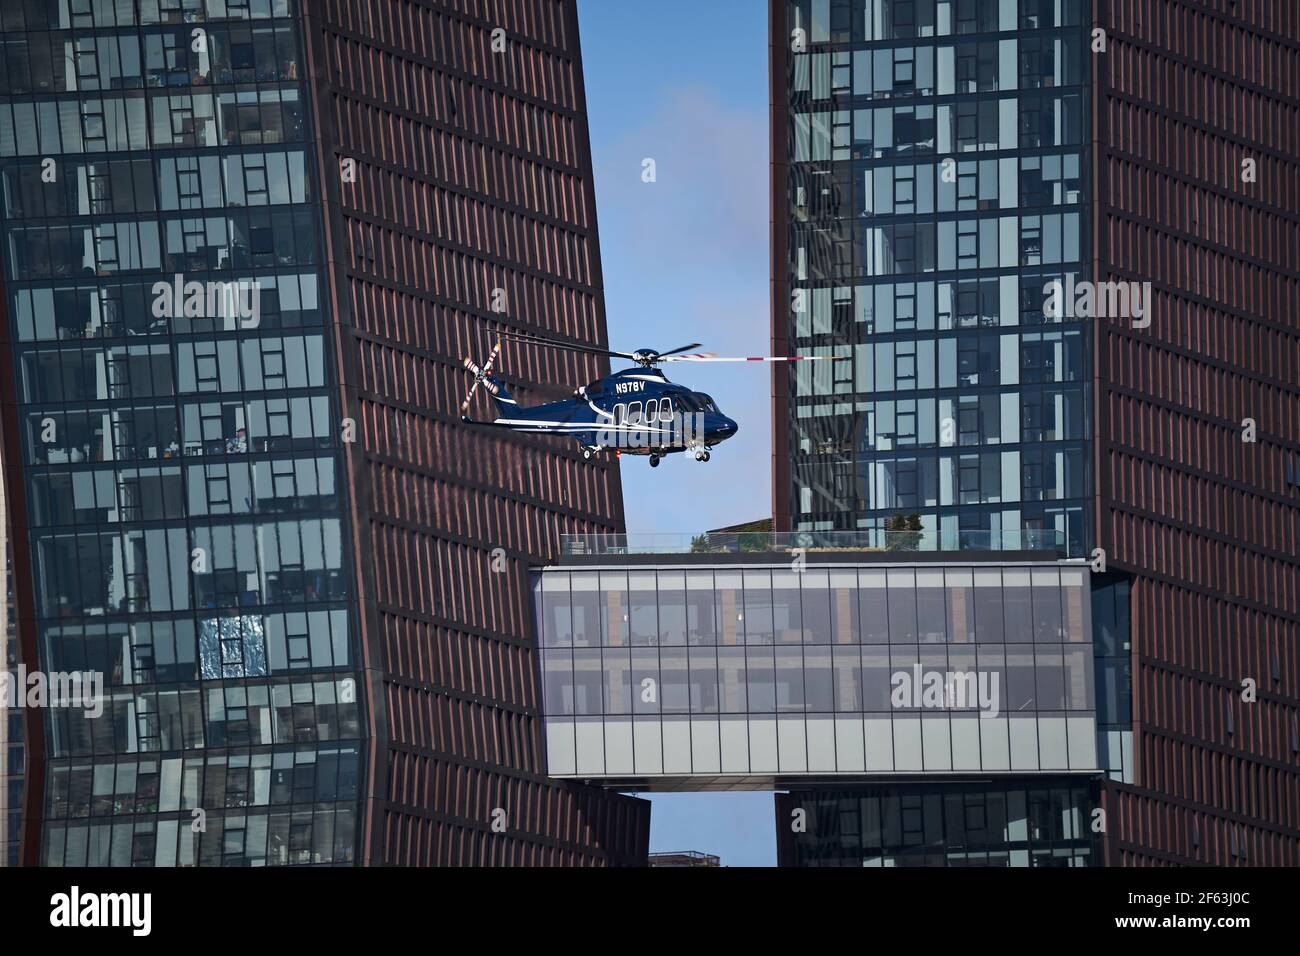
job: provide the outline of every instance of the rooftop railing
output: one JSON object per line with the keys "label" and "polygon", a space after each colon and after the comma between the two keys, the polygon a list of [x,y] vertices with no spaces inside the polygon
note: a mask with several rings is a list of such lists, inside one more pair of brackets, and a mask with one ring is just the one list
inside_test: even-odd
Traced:
{"label": "rooftop railing", "polygon": [[561,536],[561,554],[568,555],[702,554],[787,553],[801,549],[808,552],[830,552],[1043,551],[1065,552],[1064,533],[1054,530],[1020,529],[1007,531],[897,531],[875,530],[772,532],[712,532],[697,534],[582,534]]}
{"label": "rooftop railing", "polygon": [[720,857],[716,855],[690,850],[692,851],[678,851],[656,852],[648,854],[648,860],[651,866],[672,864],[686,866],[720,866]]}

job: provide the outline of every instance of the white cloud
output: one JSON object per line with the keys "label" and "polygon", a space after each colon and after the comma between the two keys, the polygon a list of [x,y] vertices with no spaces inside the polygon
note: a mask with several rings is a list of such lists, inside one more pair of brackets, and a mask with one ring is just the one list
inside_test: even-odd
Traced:
{"label": "white cloud", "polygon": [[[636,228],[619,228],[619,239],[654,266],[692,272],[724,266],[765,278],[768,247],[768,154],[766,118],[728,109],[711,94],[703,90],[677,89],[665,94],[660,105],[639,124],[603,149],[596,179],[603,241],[607,243],[606,224],[631,220]],[[641,179],[643,159],[655,160],[657,181],[648,184]]]}
{"label": "white cloud", "polygon": [[[666,92],[652,111],[617,138],[595,148],[596,186],[610,340],[617,348],[671,348],[698,340],[709,351],[733,355],[765,355],[770,348],[768,165],[766,114],[731,110],[705,90],[679,88]],[[739,434],[716,448],[708,464],[677,454],[652,471],[644,458],[625,458],[622,470],[628,531],[695,532],[770,515],[770,367],[722,364],[665,366],[672,380],[712,395],[723,411],[740,424]],[[643,158],[655,159],[657,182],[641,180]]]}

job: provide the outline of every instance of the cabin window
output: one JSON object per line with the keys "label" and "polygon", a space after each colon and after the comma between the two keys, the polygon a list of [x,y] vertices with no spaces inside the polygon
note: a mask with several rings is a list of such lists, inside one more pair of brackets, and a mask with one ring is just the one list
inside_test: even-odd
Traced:
{"label": "cabin window", "polygon": [[671,421],[673,416],[673,411],[672,400],[669,398],[664,398],[660,400],[660,406],[659,417],[661,421]]}
{"label": "cabin window", "polygon": [[658,404],[657,400],[651,399],[646,402],[645,406],[644,421],[648,424],[652,423],[657,419],[658,413]]}
{"label": "cabin window", "polygon": [[624,423],[626,419],[626,406],[620,403],[614,406],[613,411],[613,419],[616,426]]}
{"label": "cabin window", "polygon": [[642,407],[642,403],[638,401],[629,404],[627,414],[627,423],[632,425],[639,424],[641,420]]}

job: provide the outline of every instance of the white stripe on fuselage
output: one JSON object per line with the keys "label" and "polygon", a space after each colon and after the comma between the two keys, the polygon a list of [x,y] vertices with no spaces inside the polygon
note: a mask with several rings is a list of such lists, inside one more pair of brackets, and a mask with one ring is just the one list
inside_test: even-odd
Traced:
{"label": "white stripe on fuselage", "polygon": [[672,425],[604,425],[595,421],[538,421],[531,419],[496,419],[493,425],[509,425],[519,431],[547,432],[565,428],[588,432],[653,432],[657,434],[673,434]]}
{"label": "white stripe on fuselage", "polygon": [[542,430],[553,428],[564,428],[597,431],[633,431],[652,430],[658,432],[673,431],[671,424],[664,425],[636,424],[606,425],[593,422],[561,422],[497,418],[493,424],[516,426],[535,426]]}

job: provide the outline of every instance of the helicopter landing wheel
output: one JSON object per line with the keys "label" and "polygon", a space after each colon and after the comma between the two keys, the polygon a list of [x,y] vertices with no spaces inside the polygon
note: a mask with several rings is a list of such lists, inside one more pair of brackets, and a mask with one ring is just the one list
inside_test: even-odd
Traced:
{"label": "helicopter landing wheel", "polygon": [[702,461],[707,462],[711,459],[711,453],[707,450],[705,450],[702,455]]}
{"label": "helicopter landing wheel", "polygon": [[590,461],[592,458],[594,453],[592,449],[583,447],[582,452],[582,456],[584,460]]}
{"label": "helicopter landing wheel", "polygon": [[706,450],[699,449],[694,452],[695,461],[704,462],[709,460],[709,452]]}
{"label": "helicopter landing wheel", "polygon": [[660,457],[656,455],[651,455],[649,461],[650,467],[658,467],[660,463]]}

